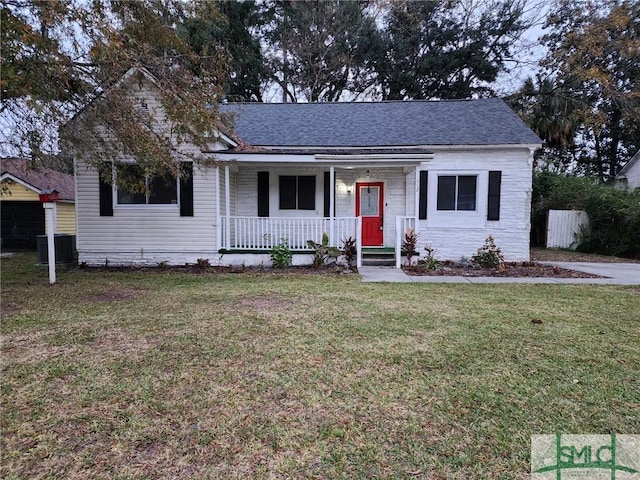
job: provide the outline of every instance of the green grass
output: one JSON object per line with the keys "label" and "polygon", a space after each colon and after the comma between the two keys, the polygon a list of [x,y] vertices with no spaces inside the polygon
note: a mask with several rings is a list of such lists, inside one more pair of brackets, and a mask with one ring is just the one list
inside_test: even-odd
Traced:
{"label": "green grass", "polygon": [[355,276],[275,274],[191,274],[175,272],[107,271],[58,271],[58,285],[48,286],[46,268],[33,266],[31,256],[23,255],[2,260],[2,449],[1,478],[315,478],[322,479],[363,478],[495,479],[528,478],[531,433],[639,433],[640,296],[637,288],[575,285],[364,284]]}

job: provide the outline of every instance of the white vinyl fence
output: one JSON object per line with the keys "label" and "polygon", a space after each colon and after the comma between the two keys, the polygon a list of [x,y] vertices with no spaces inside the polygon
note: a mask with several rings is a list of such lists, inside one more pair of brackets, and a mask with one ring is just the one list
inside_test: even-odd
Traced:
{"label": "white vinyl fence", "polygon": [[546,245],[547,248],[569,248],[574,249],[577,245],[580,228],[588,225],[588,217],[586,212],[578,210],[549,210],[548,215]]}

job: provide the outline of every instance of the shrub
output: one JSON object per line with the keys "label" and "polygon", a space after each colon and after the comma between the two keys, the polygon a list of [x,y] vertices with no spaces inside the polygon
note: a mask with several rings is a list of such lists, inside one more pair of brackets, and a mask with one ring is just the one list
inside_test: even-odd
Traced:
{"label": "shrub", "polygon": [[409,228],[405,232],[402,245],[402,249],[407,259],[407,265],[412,265],[412,259],[416,254],[416,248],[418,239],[418,235],[413,228]]}
{"label": "shrub", "polygon": [[199,270],[205,270],[209,268],[210,267],[210,263],[208,259],[204,258],[198,258],[196,261],[195,267]]}
{"label": "shrub", "polygon": [[342,253],[344,256],[348,267],[352,268],[354,265],[356,259],[357,253],[356,240],[352,237],[348,237],[342,241],[343,246]]}
{"label": "shrub", "polygon": [[455,267],[460,268],[471,268],[474,266],[470,259],[466,258],[468,257],[461,256],[459,260],[455,263]]}
{"label": "shrub", "polygon": [[270,252],[272,263],[274,268],[285,268],[291,265],[292,258],[292,254],[286,239],[281,239],[281,242],[273,247]]}
{"label": "shrub", "polygon": [[431,245],[427,244],[424,248],[426,252],[424,263],[425,267],[429,270],[437,270],[442,265],[439,261],[435,259],[434,255],[435,249]]}
{"label": "shrub", "polygon": [[496,246],[493,237],[489,236],[485,241],[485,243],[482,247],[478,248],[477,253],[471,257],[471,261],[474,266],[478,266],[484,268],[498,268],[505,262],[502,254],[500,248]]}
{"label": "shrub", "polygon": [[321,243],[317,243],[312,240],[308,240],[307,244],[309,248],[314,250],[313,266],[317,268],[323,267],[331,257],[335,261],[340,256],[341,252],[337,247],[329,247],[329,238],[327,233],[323,233]]}
{"label": "shrub", "polygon": [[602,185],[591,190],[588,196],[585,209],[589,218],[589,227],[581,231],[577,251],[613,255],[634,258],[640,258],[640,190],[632,191],[620,190],[608,185]]}

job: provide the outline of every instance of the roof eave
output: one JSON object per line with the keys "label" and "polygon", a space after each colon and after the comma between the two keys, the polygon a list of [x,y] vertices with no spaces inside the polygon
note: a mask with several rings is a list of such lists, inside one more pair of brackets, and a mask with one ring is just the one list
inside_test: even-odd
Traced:
{"label": "roof eave", "polygon": [[639,161],[640,161],[640,148],[634,155],[627,163],[618,173],[615,178],[626,178],[626,175],[629,170]]}
{"label": "roof eave", "polygon": [[353,150],[358,151],[369,150],[373,151],[380,150],[390,151],[395,150],[455,150],[498,149],[537,149],[542,147],[542,142],[538,143],[488,144],[435,144],[413,145],[397,145],[365,146],[350,145],[346,146],[307,146],[294,146],[288,145],[284,146],[272,145],[251,145],[252,150],[241,153],[270,154],[286,154],[285,151],[307,152],[311,154],[318,151],[338,150],[343,151]]}

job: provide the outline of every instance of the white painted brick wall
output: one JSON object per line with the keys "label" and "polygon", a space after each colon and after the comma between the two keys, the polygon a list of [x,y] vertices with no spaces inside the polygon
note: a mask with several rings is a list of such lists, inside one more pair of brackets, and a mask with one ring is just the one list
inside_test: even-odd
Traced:
{"label": "white painted brick wall", "polygon": [[[501,248],[506,261],[529,261],[531,182],[532,172],[528,149],[506,150],[480,150],[476,152],[437,152],[434,159],[423,164],[421,168],[429,171],[428,219],[418,221],[419,249],[423,255],[424,244],[431,244],[435,249],[435,257],[439,259],[457,260],[463,257],[470,258],[484,242],[488,235],[493,236],[497,246]],[[463,174],[475,171],[479,172],[478,195],[479,209],[474,215],[463,215],[468,212],[436,212],[437,174]],[[500,221],[486,221],[487,172],[491,170],[502,170]]]}

